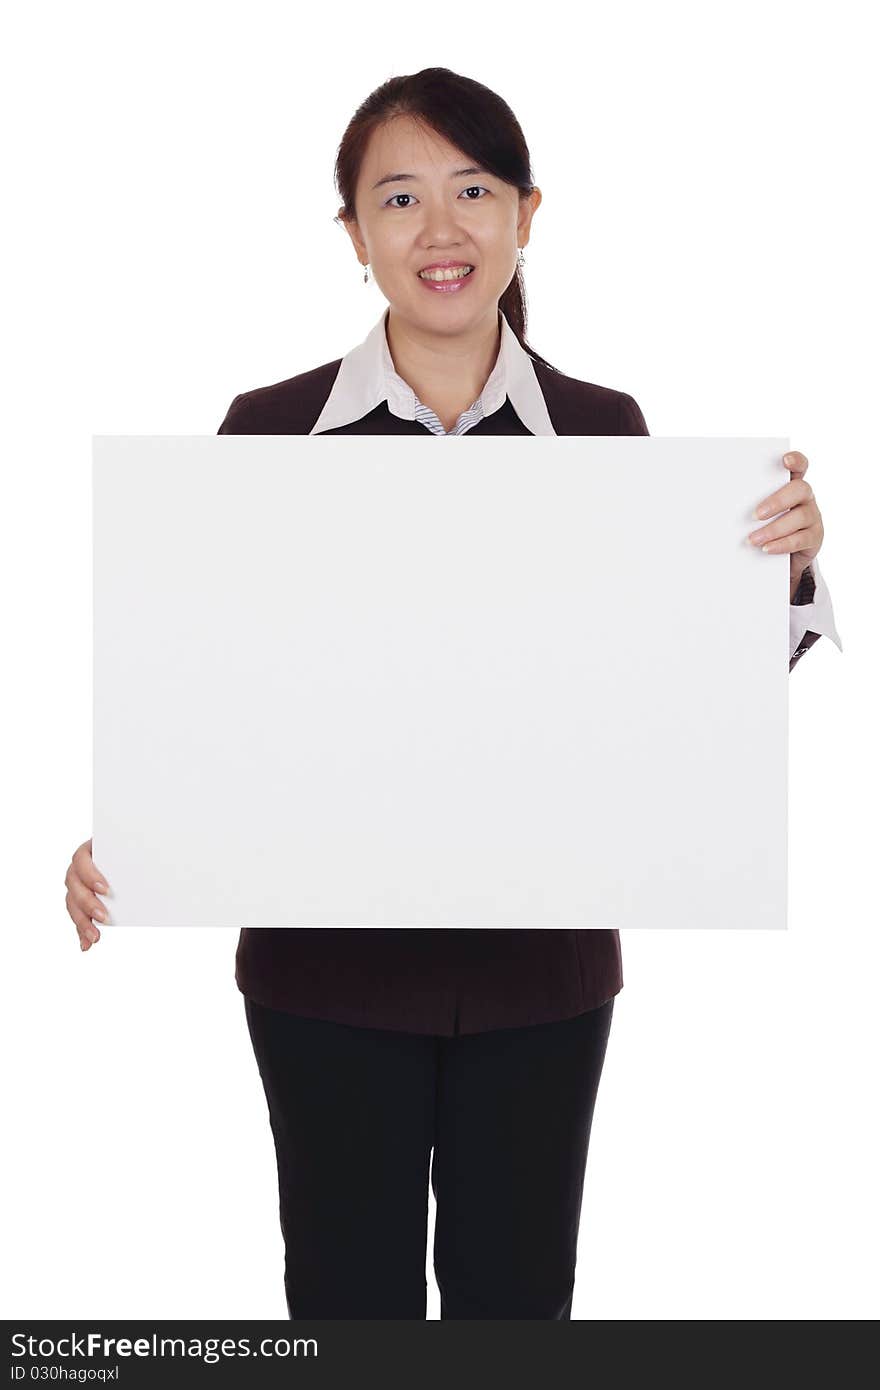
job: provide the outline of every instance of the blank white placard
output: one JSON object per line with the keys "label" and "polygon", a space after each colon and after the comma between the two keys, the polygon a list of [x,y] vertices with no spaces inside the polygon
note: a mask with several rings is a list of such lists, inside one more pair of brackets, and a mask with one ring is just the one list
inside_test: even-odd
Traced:
{"label": "blank white placard", "polygon": [[94,436],[94,858],[111,885],[109,922],[117,926],[361,926],[546,928],[785,928],[787,902],[788,554],[766,555],[748,542],[757,503],[787,481],[782,438],[275,436]]}

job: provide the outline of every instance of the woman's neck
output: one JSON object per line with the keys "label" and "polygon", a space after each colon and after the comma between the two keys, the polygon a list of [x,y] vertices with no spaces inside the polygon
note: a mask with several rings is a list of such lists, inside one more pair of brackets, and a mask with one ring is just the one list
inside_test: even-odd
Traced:
{"label": "woman's neck", "polygon": [[462,412],[469,408],[480,395],[496,363],[501,341],[499,312],[495,309],[486,320],[466,333],[458,335],[429,334],[407,322],[401,321],[390,310],[385,316],[386,337],[395,370],[413,390],[420,401],[434,411],[446,430],[450,430]]}

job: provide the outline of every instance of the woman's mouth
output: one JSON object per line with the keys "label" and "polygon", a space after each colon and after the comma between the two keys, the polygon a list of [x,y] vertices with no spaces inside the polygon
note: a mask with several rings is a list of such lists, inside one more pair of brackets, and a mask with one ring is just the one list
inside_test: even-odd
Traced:
{"label": "woman's mouth", "polygon": [[473,276],[475,267],[463,266],[449,269],[432,269],[417,273],[420,281],[429,291],[446,294],[460,292]]}

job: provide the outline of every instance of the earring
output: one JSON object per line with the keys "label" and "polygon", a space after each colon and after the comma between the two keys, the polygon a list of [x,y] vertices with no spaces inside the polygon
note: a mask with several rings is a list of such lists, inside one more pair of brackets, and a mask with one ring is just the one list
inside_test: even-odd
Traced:
{"label": "earring", "polygon": [[368,276],[369,263],[364,263],[364,283],[368,283],[369,274]]}
{"label": "earring", "polygon": [[521,268],[524,264],[524,259],[523,248],[519,248],[518,257],[518,264]]}

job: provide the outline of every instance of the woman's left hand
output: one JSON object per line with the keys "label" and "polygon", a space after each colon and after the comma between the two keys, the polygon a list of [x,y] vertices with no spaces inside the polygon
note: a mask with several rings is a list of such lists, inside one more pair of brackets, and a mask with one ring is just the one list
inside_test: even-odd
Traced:
{"label": "woman's left hand", "polygon": [[803,478],[809,464],[806,456],[799,452],[791,452],[783,456],[783,462],[792,474],[790,481],[764,500],[755,511],[756,517],[769,516],[788,508],[767,524],[749,535],[749,540],[770,553],[790,552],[790,603],[794,598],[804,571],[818,553],[824,538],[823,522],[811,486]]}

